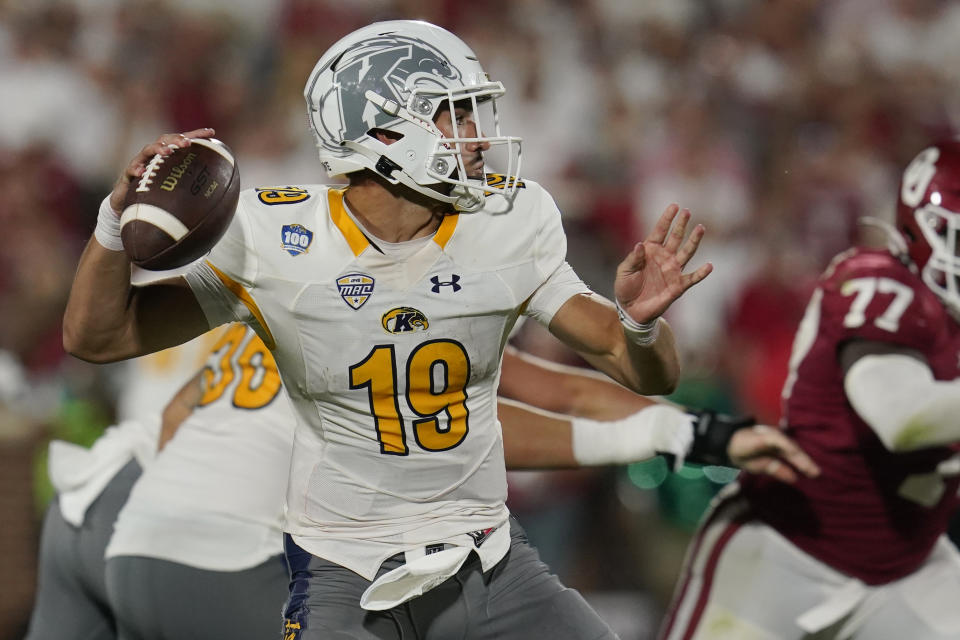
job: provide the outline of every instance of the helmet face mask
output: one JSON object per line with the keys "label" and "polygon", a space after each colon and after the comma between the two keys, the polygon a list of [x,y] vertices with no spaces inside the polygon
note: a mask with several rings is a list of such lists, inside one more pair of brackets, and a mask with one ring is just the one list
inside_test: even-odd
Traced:
{"label": "helmet face mask", "polygon": [[960,258],[957,254],[960,231],[960,215],[932,204],[914,210],[917,224],[931,250],[929,258],[921,271],[921,276],[925,284],[956,313],[960,313]]}
{"label": "helmet face mask", "polygon": [[[506,158],[504,170],[514,177],[519,173],[520,138],[501,135],[495,101],[506,92],[500,82],[490,82],[472,51],[455,35],[428,23],[416,21],[392,21],[372,24],[350,34],[331,47],[316,64],[305,88],[309,125],[315,137],[323,165],[332,176],[370,168],[394,184],[401,183],[437,200],[451,204],[460,211],[474,211],[482,206],[485,194],[494,192],[486,186],[485,171],[469,175],[462,156],[472,148],[500,148]],[[491,114],[486,121],[461,132],[453,115],[458,107],[479,115],[482,110]],[[434,120],[443,108],[450,110],[453,133],[445,136]],[[515,180],[499,193],[511,198],[520,180]]]}
{"label": "helmet face mask", "polygon": [[924,282],[941,300],[954,317],[960,318],[960,140],[950,138],[920,152],[905,169],[901,182],[900,195],[897,211],[897,227],[905,240],[911,267],[916,269]]}

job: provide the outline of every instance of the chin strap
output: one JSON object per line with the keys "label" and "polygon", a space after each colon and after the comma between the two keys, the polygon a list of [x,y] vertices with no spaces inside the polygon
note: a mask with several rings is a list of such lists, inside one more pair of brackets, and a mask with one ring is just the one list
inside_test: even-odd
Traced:
{"label": "chin strap", "polygon": [[451,195],[445,195],[431,187],[422,185],[416,182],[395,162],[389,158],[352,141],[342,141],[343,146],[367,158],[371,163],[377,173],[393,184],[401,184],[429,198],[452,205],[458,212],[471,213],[480,209],[483,204],[483,190],[478,188],[462,188],[456,187],[452,190]]}
{"label": "chin strap", "polygon": [[454,206],[458,212],[465,213],[472,213],[478,210],[483,206],[485,193],[483,190],[477,187],[466,187],[459,185],[455,185],[451,192],[455,199]]}
{"label": "chin strap", "polygon": [[360,155],[364,156],[370,162],[369,166],[380,175],[393,184],[402,184],[422,194],[434,199],[451,204],[455,204],[456,198],[443,194],[430,187],[418,184],[394,161],[386,156],[369,149],[353,141],[346,140],[341,142],[341,145]]}

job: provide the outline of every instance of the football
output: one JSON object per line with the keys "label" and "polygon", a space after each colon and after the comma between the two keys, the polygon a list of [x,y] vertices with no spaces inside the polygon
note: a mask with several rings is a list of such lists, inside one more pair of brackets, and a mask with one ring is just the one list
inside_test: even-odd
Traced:
{"label": "football", "polygon": [[148,164],[142,178],[130,184],[121,218],[121,236],[125,251],[134,264],[147,270],[169,270],[188,264],[207,253],[222,236],[233,217],[239,197],[240,180],[234,155],[226,145],[218,140],[195,138],[189,147],[177,149],[167,157],[156,155]]}

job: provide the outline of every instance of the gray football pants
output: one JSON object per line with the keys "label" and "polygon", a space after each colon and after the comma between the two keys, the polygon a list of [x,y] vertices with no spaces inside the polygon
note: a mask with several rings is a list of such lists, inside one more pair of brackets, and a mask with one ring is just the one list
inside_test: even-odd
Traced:
{"label": "gray football pants", "polygon": [[[511,549],[495,567],[484,573],[477,555],[472,553],[456,575],[424,594],[387,611],[365,611],[359,605],[361,595],[371,583],[352,571],[306,552],[286,536],[287,556],[291,571],[290,593],[284,613],[284,640],[454,640],[467,638],[481,640],[615,640],[616,636],[577,591],[566,588],[539,558],[520,526],[511,518]],[[379,569],[382,574],[402,564],[402,556],[393,556]]]}
{"label": "gray football pants", "polygon": [[200,569],[160,559],[136,556],[119,556],[108,559],[106,569],[108,594],[117,622],[119,640],[275,640],[289,581],[286,563],[283,555],[278,555],[253,568],[236,571],[216,571]]}
{"label": "gray football pants", "polygon": [[75,527],[64,520],[56,499],[51,502],[45,517],[40,542],[37,595],[26,640],[112,640],[116,638],[115,620],[108,604],[104,573],[104,552],[113,530],[115,520],[141,470],[137,461],[131,461],[115,475],[98,498],[88,507],[82,527]]}

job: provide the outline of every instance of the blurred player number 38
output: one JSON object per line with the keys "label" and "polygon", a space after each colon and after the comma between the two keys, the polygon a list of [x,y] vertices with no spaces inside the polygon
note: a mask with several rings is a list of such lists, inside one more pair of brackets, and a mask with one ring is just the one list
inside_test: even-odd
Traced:
{"label": "blurred player number 38", "polygon": [[240,180],[234,155],[226,145],[216,139],[193,139],[190,146],[176,149],[168,156],[155,155],[148,164],[144,173],[128,192],[121,218],[121,235],[125,251],[133,263],[140,267],[151,270],[173,269],[190,263],[205,254],[224,234],[236,210],[240,188]]}

